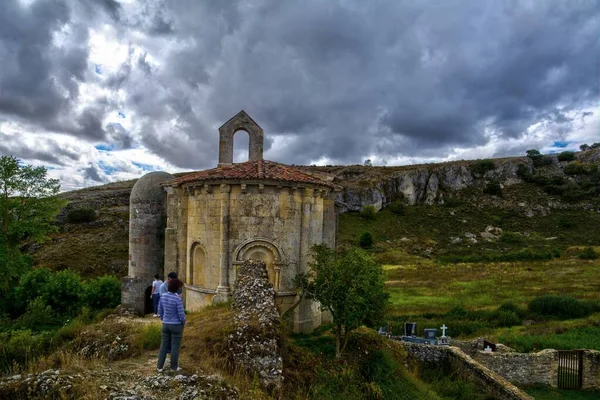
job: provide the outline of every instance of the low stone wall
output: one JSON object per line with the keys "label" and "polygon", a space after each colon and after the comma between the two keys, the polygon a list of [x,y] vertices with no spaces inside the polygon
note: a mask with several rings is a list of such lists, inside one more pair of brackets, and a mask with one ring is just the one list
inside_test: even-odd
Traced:
{"label": "low stone wall", "polygon": [[480,351],[475,354],[474,358],[485,366],[511,382],[520,385],[526,385],[542,384],[556,387],[558,376],[558,352],[555,350],[544,350],[537,353],[506,353],[486,352]]}
{"label": "low stone wall", "polygon": [[472,381],[483,391],[495,399],[504,400],[533,400],[533,398],[496,373],[482,365],[463,352],[461,349],[455,347],[437,346],[400,342],[404,346],[408,353],[421,362],[447,362],[451,370],[466,380]]}
{"label": "low stone wall", "polygon": [[583,358],[583,385],[582,385],[584,389],[600,389],[600,352],[593,350],[585,350]]}
{"label": "low stone wall", "polygon": [[[542,384],[556,387],[558,382],[558,350],[547,349],[536,353],[518,353],[514,352],[508,353],[493,353],[480,351],[473,355],[476,360],[511,382],[520,385],[529,385]],[[583,378],[582,387],[585,389],[596,389],[600,388],[600,352],[593,350],[584,350],[583,355]]]}

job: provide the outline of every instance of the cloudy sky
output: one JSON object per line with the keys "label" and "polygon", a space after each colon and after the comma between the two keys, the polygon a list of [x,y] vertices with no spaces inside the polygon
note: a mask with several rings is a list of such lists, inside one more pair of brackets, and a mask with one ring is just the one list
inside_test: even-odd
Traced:
{"label": "cloudy sky", "polygon": [[[547,152],[577,149],[581,143],[600,142],[600,0],[372,0],[224,1],[200,0],[1,0],[0,5],[0,155],[14,155],[27,163],[46,166],[51,176],[59,178],[65,190],[136,177],[151,170],[183,171],[216,167],[219,125],[244,108],[265,130],[265,158],[290,164],[349,164],[371,159],[377,166],[520,155],[532,147]],[[236,161],[247,160],[247,134],[236,134]]]}

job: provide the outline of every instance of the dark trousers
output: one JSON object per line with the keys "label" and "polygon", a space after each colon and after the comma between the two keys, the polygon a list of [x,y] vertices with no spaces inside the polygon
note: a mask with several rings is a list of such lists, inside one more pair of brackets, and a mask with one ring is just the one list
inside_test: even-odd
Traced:
{"label": "dark trousers", "polygon": [[171,350],[170,368],[173,370],[177,369],[178,365],[179,352],[183,334],[183,324],[168,324],[162,323],[162,337],[157,366],[158,369],[162,369],[169,349]]}
{"label": "dark trousers", "polygon": [[154,314],[158,314],[158,307],[160,298],[160,294],[155,293],[155,294],[152,295],[153,305],[154,310]]}

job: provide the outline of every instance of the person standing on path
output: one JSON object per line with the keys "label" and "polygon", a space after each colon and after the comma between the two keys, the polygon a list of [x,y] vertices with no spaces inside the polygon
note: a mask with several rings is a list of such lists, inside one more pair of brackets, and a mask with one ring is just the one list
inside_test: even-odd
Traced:
{"label": "person standing on path", "polygon": [[170,367],[172,371],[180,371],[178,363],[179,354],[186,318],[182,299],[177,293],[180,286],[180,281],[176,278],[168,280],[168,292],[160,298],[158,313],[162,323],[162,330],[161,345],[158,358],[157,367],[157,372],[162,372],[168,350],[171,349]]}
{"label": "person standing on path", "polygon": [[153,310],[154,312],[153,317],[157,317],[158,315],[158,308],[160,296],[160,287],[163,283],[164,282],[160,279],[159,274],[154,275],[154,280],[152,284],[152,289],[151,296],[150,296],[153,301]]}

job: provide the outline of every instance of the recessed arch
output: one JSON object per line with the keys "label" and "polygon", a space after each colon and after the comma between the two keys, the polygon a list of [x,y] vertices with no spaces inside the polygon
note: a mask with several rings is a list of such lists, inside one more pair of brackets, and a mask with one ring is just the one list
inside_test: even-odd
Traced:
{"label": "recessed arch", "polygon": [[238,265],[249,259],[257,259],[265,262],[269,279],[275,290],[277,291],[281,290],[281,279],[282,255],[280,249],[270,240],[262,238],[248,240],[238,246],[234,253],[233,264]]}
{"label": "recessed arch", "polygon": [[263,159],[263,148],[264,134],[262,129],[246,112],[242,110],[219,128],[220,141],[219,148],[219,165],[228,165],[233,163],[233,138],[235,133],[241,130],[246,131],[249,137],[248,156],[248,161],[257,161]]}
{"label": "recessed arch", "polygon": [[188,284],[198,287],[210,289],[216,289],[218,282],[218,278],[214,272],[208,265],[207,253],[204,246],[200,242],[196,242],[191,245],[190,252],[188,278]]}

